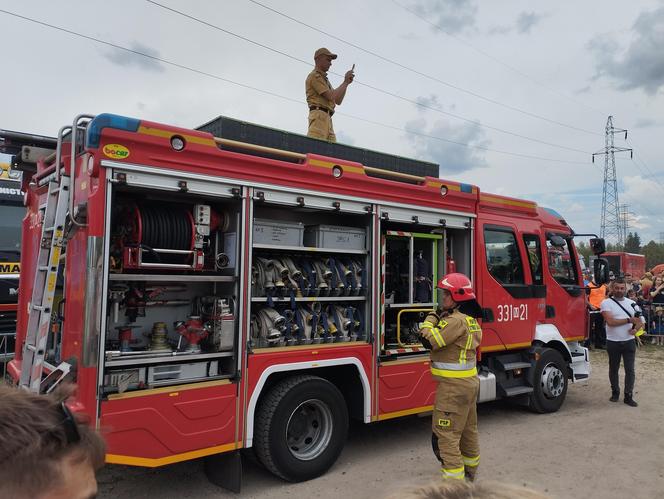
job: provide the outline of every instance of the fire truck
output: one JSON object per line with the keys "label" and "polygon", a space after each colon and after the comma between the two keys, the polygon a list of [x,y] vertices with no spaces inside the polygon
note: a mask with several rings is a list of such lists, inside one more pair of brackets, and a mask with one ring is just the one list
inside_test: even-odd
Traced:
{"label": "fire truck", "polygon": [[16,328],[20,267],[22,221],[26,211],[23,203],[24,195],[21,182],[23,170],[33,171],[36,167],[36,158],[50,153],[49,144],[55,144],[55,139],[46,137],[5,130],[0,130],[0,155],[6,155],[8,162],[0,162],[0,335],[0,371],[4,377],[6,369],[6,363],[13,358],[15,349],[14,341]]}
{"label": "fire truck", "polygon": [[[602,254],[602,258],[606,259],[609,266],[609,270],[617,276],[620,276],[629,274],[636,280],[640,280],[646,272],[646,259],[645,255],[625,252],[606,252]],[[598,257],[594,256],[590,257],[591,262]]]}
{"label": "fire truck", "polygon": [[14,350],[14,339],[16,328],[16,314],[18,299],[18,290],[20,267],[20,248],[22,219],[25,212],[23,205],[23,196],[21,192],[20,173],[11,169],[9,163],[0,163],[0,229],[0,292],[0,373],[4,374],[6,363],[13,358]]}
{"label": "fire truck", "polygon": [[107,463],[152,467],[203,457],[210,480],[237,491],[241,474],[240,449],[251,449],[267,469],[287,481],[303,481],[323,474],[337,459],[345,443],[349,419],[370,423],[431,411],[435,392],[427,352],[418,341],[418,325],[439,300],[435,282],[449,270],[470,275],[478,292],[483,338],[479,356],[480,403],[509,397],[543,414],[560,409],[570,383],[590,377],[588,351],[580,345],[587,332],[586,300],[571,228],[559,213],[530,201],[482,192],[477,186],[439,178],[437,165],[346,147],[220,117],[195,130],[109,114],[95,116],[81,115],[59,131],[55,155],[40,161],[32,177],[24,178],[27,212],[24,225],[16,357],[9,366],[13,380],[25,389],[46,394],[67,379],[79,386],[71,408],[86,414],[104,433],[108,446]]}

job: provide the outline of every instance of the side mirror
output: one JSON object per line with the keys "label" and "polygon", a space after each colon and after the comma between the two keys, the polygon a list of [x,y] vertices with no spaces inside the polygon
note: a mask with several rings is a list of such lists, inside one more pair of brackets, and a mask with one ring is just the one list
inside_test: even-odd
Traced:
{"label": "side mirror", "polygon": [[607,260],[603,258],[598,258],[593,261],[594,282],[598,285],[606,284],[609,280],[609,265]]}
{"label": "side mirror", "polygon": [[588,242],[592,252],[596,255],[600,255],[606,251],[606,247],[604,238],[591,238]]}
{"label": "side mirror", "polygon": [[554,247],[563,248],[566,246],[566,240],[562,237],[560,235],[554,234],[548,234],[548,239],[550,242]]}

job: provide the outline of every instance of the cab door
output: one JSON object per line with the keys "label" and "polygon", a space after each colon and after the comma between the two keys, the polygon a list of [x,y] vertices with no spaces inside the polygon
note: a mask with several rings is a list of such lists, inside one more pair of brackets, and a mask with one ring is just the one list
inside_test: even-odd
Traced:
{"label": "cab door", "polygon": [[488,352],[530,346],[538,316],[538,304],[544,300],[544,287],[533,283],[523,238],[514,225],[502,222],[496,223],[486,222],[481,225],[478,248],[479,258],[478,272],[480,276],[481,302],[483,309],[483,335],[482,350]]}
{"label": "cab door", "polygon": [[546,321],[556,325],[561,335],[568,341],[581,340],[585,339],[587,328],[586,298],[578,264],[578,256],[571,238],[564,234],[558,234],[549,231],[546,235],[546,253],[545,278],[547,282],[547,290],[546,305],[547,313]]}

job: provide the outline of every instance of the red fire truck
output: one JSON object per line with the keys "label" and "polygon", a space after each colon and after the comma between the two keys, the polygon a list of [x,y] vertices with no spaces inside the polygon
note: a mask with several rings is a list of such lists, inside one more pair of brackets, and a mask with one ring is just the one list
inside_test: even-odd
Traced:
{"label": "red fire truck", "polygon": [[59,132],[56,154],[40,162],[37,172],[24,180],[28,213],[24,225],[17,351],[9,371],[19,385],[36,392],[48,392],[65,378],[77,382],[79,392],[71,407],[88,415],[107,438],[109,463],[153,467],[206,456],[207,475],[215,482],[237,490],[241,467],[240,449],[252,448],[268,470],[289,481],[307,480],[326,472],[343,448],[350,417],[366,423],[431,411],[434,393],[427,352],[418,342],[418,324],[437,303],[436,280],[452,269],[472,277],[483,309],[479,402],[511,397],[540,413],[560,409],[570,382],[589,378],[589,352],[579,344],[586,336],[586,301],[571,229],[560,214],[529,201],[484,193],[477,186],[426,176],[376,168],[384,162],[397,169],[408,160],[362,151],[378,161],[371,166],[334,156],[293,151],[292,143],[300,141],[300,148],[332,146],[299,136],[269,142],[267,129],[244,141],[152,122],[105,114],[80,117]]}
{"label": "red fire truck", "polygon": [[[640,280],[646,272],[646,259],[645,255],[625,252],[607,252],[602,254],[602,258],[606,259],[609,266],[609,270],[613,272],[616,276],[629,274],[636,280]],[[591,262],[597,257],[591,256]]]}

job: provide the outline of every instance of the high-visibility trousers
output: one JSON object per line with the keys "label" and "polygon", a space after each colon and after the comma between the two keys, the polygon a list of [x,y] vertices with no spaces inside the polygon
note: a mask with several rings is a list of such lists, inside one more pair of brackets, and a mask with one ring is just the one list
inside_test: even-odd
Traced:
{"label": "high-visibility trousers", "polygon": [[462,479],[466,477],[473,480],[478,467],[480,454],[476,404],[479,390],[479,379],[475,376],[467,378],[451,378],[440,381],[437,387],[432,423],[434,450],[437,456],[441,460],[443,477]]}

